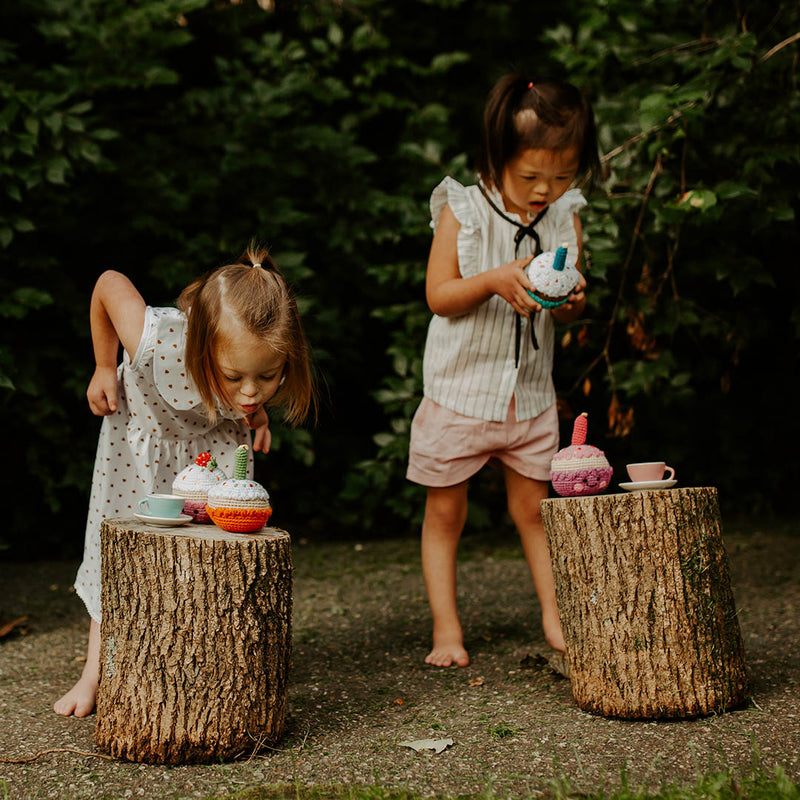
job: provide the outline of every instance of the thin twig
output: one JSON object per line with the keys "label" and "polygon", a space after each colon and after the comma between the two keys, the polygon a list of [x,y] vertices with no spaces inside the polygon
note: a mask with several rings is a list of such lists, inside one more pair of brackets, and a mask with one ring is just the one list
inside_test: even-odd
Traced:
{"label": "thin twig", "polygon": [[666,48],[651,55],[646,58],[637,59],[633,63],[634,66],[650,63],[666,55],[670,55],[674,53],[693,48],[712,49],[719,46],[719,41],[710,39],[698,39],[678,44],[672,47]]}
{"label": "thin twig", "polygon": [[760,58],[760,62],[766,61],[782,49],[791,44],[799,40],[800,40],[800,31],[787,38],[773,47],[764,55]]}
{"label": "thin twig", "polygon": [[36,760],[44,755],[55,753],[68,753],[99,758],[111,761],[117,760],[114,757],[100,753],[84,751],[71,748],[52,748],[37,752],[36,754],[31,756],[17,759],[0,758],[0,763],[13,764],[20,764],[29,763]]}
{"label": "thin twig", "polygon": [[576,390],[601,360],[605,361],[612,390],[616,389],[610,353],[612,338],[618,313],[622,300],[626,276],[632,262],[638,238],[639,238],[647,206],[654,187],[655,182],[662,169],[662,155],[658,154],[646,187],[626,258],[623,264],[615,304],[610,318],[604,346],[600,352],[574,383],[570,393]]}
{"label": "thin twig", "polygon": [[652,127],[646,131],[637,134],[602,156],[600,160],[603,165],[627,149],[633,144],[673,124],[674,122],[683,117],[683,110],[697,106],[701,101],[695,100],[682,105],[677,108],[664,123]]}
{"label": "thin twig", "polygon": [[[601,165],[606,163],[627,149],[632,145],[669,126],[682,116],[682,111],[699,105],[700,101],[694,100],[681,106],[673,112],[666,121],[632,137],[607,153],[600,157]],[[764,62],[786,47],[800,40],[800,31],[788,37],[773,47],[758,60]],[[682,46],[686,47],[697,42],[691,42]],[[653,58],[662,54],[658,53]],[[670,51],[661,51],[665,53]]]}

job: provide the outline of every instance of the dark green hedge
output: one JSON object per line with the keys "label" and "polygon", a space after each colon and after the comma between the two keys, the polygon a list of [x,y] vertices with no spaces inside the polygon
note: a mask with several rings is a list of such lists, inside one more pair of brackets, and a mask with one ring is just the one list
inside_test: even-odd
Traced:
{"label": "dark green hedge", "polygon": [[[798,149],[797,35],[800,14],[795,3],[686,4],[677,0],[571,0],[563,4],[437,0],[269,3],[198,0],[84,0],[17,0],[0,8],[0,318],[0,395],[8,440],[0,489],[8,500],[3,539],[20,558],[79,554],[98,422],[87,409],[83,393],[92,369],[87,303],[96,276],[109,266],[129,273],[152,304],[168,304],[191,277],[238,254],[253,235],[268,244],[300,296],[324,400],[318,428],[289,433],[277,428],[274,452],[258,461],[258,475],[274,496],[275,522],[301,535],[363,536],[414,531],[421,511],[422,491],[404,482],[408,424],[420,395],[421,357],[427,319],[422,287],[430,235],[427,206],[430,191],[445,173],[470,182],[483,98],[494,79],[513,66],[536,75],[565,74],[592,94],[600,123],[604,169],[586,221],[590,305],[584,319],[560,330],[556,373],[567,436],[573,413],[590,412],[590,441],[606,450],[621,479],[626,459],[659,456],[676,466],[682,483],[718,485],[725,509],[766,513],[788,511],[799,474],[789,451],[799,431],[793,407],[799,336],[797,247]],[[503,502],[491,472],[473,491],[472,524],[497,523]]]}

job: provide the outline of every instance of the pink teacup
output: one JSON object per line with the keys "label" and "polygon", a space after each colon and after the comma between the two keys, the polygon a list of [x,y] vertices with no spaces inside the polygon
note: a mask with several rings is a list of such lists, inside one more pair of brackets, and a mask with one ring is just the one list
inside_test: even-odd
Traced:
{"label": "pink teacup", "polygon": [[[675,470],[664,462],[641,462],[628,464],[626,468],[631,481],[637,483],[654,482],[674,479],[675,474]],[[669,472],[669,475],[665,476],[665,472]]]}

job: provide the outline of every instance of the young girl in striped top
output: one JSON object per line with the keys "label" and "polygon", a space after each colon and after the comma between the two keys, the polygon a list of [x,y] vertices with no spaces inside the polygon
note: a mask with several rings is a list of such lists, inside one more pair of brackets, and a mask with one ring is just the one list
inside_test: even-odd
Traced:
{"label": "young girl in striped top", "polygon": [[558,426],[552,372],[554,321],[568,322],[582,314],[585,304],[583,276],[564,305],[545,311],[527,292],[532,288],[524,269],[536,254],[566,243],[580,266],[581,226],[576,212],[586,204],[581,192],[570,188],[577,177],[598,169],[595,127],[591,106],[579,90],[562,81],[533,82],[520,75],[506,75],[492,88],[486,103],[477,185],[466,187],[446,177],[431,196],[432,226],[435,230],[427,268],[426,295],[432,314],[424,355],[424,396],[412,422],[408,479],[428,487],[422,534],[422,564],[433,620],[433,646],[425,661],[435,666],[466,666],[469,662],[456,605],[456,553],[467,512],[467,483],[490,459],[499,462],[504,475],[509,511],[518,530],[540,602],[545,639],[554,650],[564,650],[546,538],[541,520],[540,503],[548,495],[550,460],[558,448]]}

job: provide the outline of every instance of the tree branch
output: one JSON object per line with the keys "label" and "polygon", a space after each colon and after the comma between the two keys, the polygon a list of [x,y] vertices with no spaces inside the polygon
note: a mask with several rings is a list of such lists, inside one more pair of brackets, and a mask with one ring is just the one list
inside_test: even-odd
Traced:
{"label": "tree branch", "polygon": [[799,40],[800,40],[800,31],[787,38],[773,47],[759,59],[762,62],[766,61],[782,49],[791,44]]}
{"label": "tree branch", "polygon": [[605,342],[601,351],[579,377],[573,385],[570,394],[585,380],[594,368],[601,360],[605,361],[612,390],[616,388],[612,362],[610,354],[611,342],[616,323],[618,313],[621,305],[626,277],[631,264],[644,219],[645,212],[654,187],[655,182],[662,169],[662,155],[658,153],[642,201],[631,239],[627,255],[622,267],[616,300],[609,322]]}

